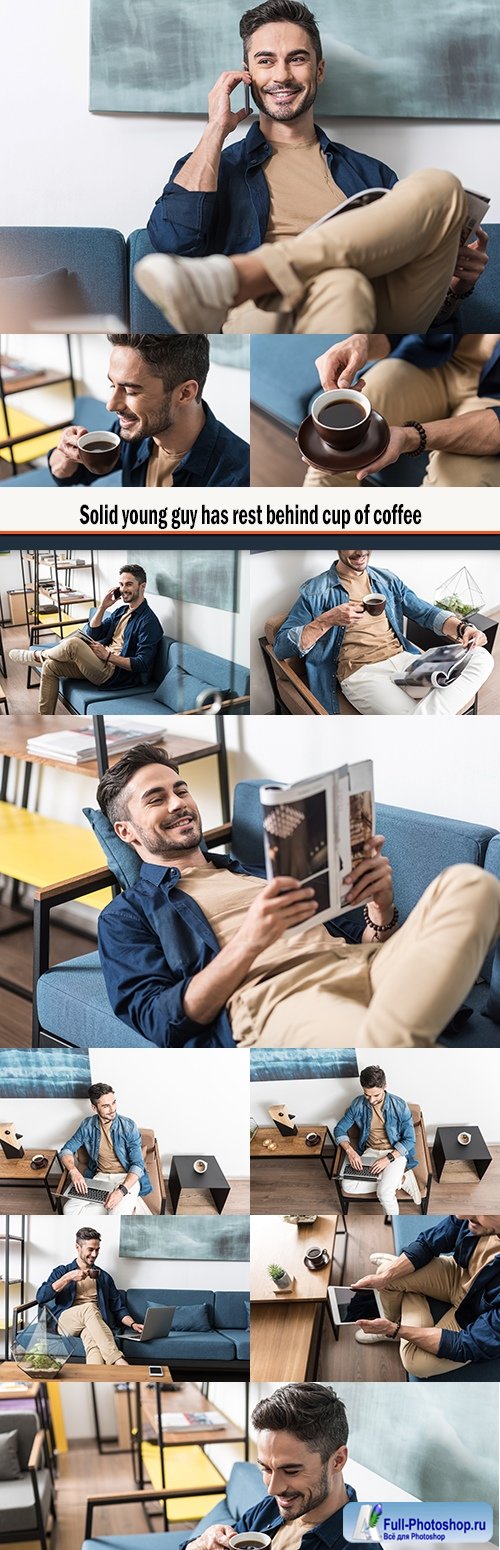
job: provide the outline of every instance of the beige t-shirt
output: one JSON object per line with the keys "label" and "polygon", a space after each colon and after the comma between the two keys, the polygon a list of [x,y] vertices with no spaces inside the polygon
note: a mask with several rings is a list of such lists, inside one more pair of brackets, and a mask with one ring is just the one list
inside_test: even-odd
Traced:
{"label": "beige t-shirt", "polygon": [[271,156],[262,167],[267,182],[270,202],[269,219],[264,241],[270,243],[300,234],[311,224],[342,203],[346,197],[333,180],[317,137],[314,133],[309,140],[287,145],[273,144]]}
{"label": "beige t-shirt", "polygon": [[[314,1017],[315,997],[325,1000],[324,991],[331,988],[333,974],[338,992],[368,1005],[371,994],[369,971],[370,948],[359,948],[329,934],[323,925],[313,926],[305,932],[279,938],[258,955],[242,983],[228,999],[227,1008],[235,1041],[247,1044],[256,1043],[263,1032],[268,1016],[282,1006],[284,1018],[292,1019],[294,1009],[299,1021],[305,1005],[309,1016]],[[260,879],[231,872],[208,863],[198,867],[186,868],[177,886],[195,900],[209,921],[221,948],[227,944],[244,923],[251,904],[266,884]]]}
{"label": "beige t-shirt", "polygon": [[315,1525],[308,1521],[304,1515],[289,1523],[283,1524],[273,1536],[272,1542],[273,1550],[299,1550],[304,1534]]}
{"label": "beige t-shirt", "polygon": [[172,453],[158,445],[154,443],[147,467],[146,480],[146,487],[153,488],[162,488],[171,487],[173,482],[173,473],[185,455],[184,453]]}
{"label": "beige t-shirt", "polygon": [[372,1115],[371,1126],[368,1138],[368,1146],[377,1149],[382,1150],[390,1145],[384,1122],[383,1109],[384,1100],[379,1104],[372,1105]]}
{"label": "beige t-shirt", "polygon": [[80,1282],[76,1283],[75,1303],[79,1304],[88,1302],[97,1301],[97,1280],[89,1276],[85,1276]]}
{"label": "beige t-shirt", "polygon": [[461,1270],[460,1295],[460,1302],[466,1296],[474,1281],[481,1271],[496,1255],[500,1255],[500,1236],[496,1234],[491,1234],[480,1237],[469,1261],[469,1265]]}
{"label": "beige t-shirt", "polygon": [[123,1174],[123,1166],[120,1162],[115,1153],[111,1137],[111,1127],[112,1121],[106,1122],[99,1118],[100,1136],[100,1145],[98,1157],[98,1171],[104,1173],[118,1173]]}
{"label": "beige t-shirt", "polygon": [[[365,610],[345,632],[337,669],[337,676],[340,682],[365,665],[386,660],[404,650],[393,631],[389,623],[386,609],[380,616],[372,617]],[[373,590],[366,572],[361,576],[341,577],[342,585],[346,588],[351,602],[359,602]]]}
{"label": "beige t-shirt", "polygon": [[114,654],[121,655],[122,651],[124,636],[126,627],[131,617],[131,611],[129,607],[118,621],[109,646],[110,651]]}

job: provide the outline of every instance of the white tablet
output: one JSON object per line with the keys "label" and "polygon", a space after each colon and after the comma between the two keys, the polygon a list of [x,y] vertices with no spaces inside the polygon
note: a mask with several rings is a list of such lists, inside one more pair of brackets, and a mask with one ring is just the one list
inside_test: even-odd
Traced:
{"label": "white tablet", "polygon": [[332,1314],[334,1322],[339,1325],[355,1323],[359,1319],[369,1320],[385,1316],[379,1293],[371,1289],[356,1290],[351,1288],[334,1286],[329,1289]]}

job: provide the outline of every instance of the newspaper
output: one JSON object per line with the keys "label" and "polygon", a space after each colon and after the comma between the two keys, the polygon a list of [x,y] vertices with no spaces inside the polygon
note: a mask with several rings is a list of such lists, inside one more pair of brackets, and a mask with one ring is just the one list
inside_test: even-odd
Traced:
{"label": "newspaper", "polygon": [[[364,853],[363,848],[374,834],[375,816],[372,761],[368,760],[344,765],[333,771],[286,786],[266,785],[259,788],[263,819],[266,877],[270,880],[277,876],[293,876],[314,889],[318,910],[313,918],[291,928],[287,935],[306,930],[341,914],[352,907],[346,900],[350,889],[344,880]],[[368,892],[365,899],[359,900],[359,905],[369,900]]]}

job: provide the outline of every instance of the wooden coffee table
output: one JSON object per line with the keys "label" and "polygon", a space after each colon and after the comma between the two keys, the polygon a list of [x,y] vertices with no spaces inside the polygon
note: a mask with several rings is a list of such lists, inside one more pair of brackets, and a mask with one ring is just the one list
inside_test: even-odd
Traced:
{"label": "wooden coffee table", "polygon": [[34,1170],[31,1166],[32,1159],[42,1150],[38,1149],[25,1149],[23,1157],[7,1159],[0,1149],[0,1187],[19,1188],[43,1187],[48,1195],[52,1211],[56,1214],[58,1207],[57,1201],[53,1194],[49,1180],[49,1176],[55,1163],[59,1161],[57,1152],[44,1150],[43,1154],[46,1158],[46,1162],[42,1168]]}
{"label": "wooden coffee table", "polygon": [[[335,1143],[327,1125],[301,1125],[297,1127],[297,1134],[293,1136],[282,1136],[276,1126],[259,1126],[251,1141],[250,1148],[251,1161],[256,1158],[274,1160],[293,1159],[319,1159],[328,1178],[331,1180],[336,1152]],[[307,1145],[306,1136],[314,1132],[318,1135],[318,1142],[314,1145]]]}
{"label": "wooden coffee table", "polygon": [[[337,1216],[318,1216],[314,1224],[300,1227],[284,1222],[281,1217],[251,1217],[251,1363],[250,1374],[252,1381],[305,1381],[310,1371],[315,1338],[320,1336],[323,1312],[327,1306],[337,1226]],[[267,1271],[267,1264],[280,1262],[294,1280],[290,1291],[275,1294]],[[309,1271],[304,1264],[305,1253],[314,1244],[328,1250],[329,1264],[316,1271]]]}
{"label": "wooden coffee table", "polygon": [[[121,1366],[88,1364],[67,1362],[56,1379],[49,1381],[91,1383],[104,1381],[116,1384],[118,1382],[172,1382],[169,1366],[159,1363],[154,1365],[161,1366],[161,1372],[152,1377],[148,1369],[148,1364]],[[15,1362],[8,1361],[1,1364],[2,1381],[30,1381],[22,1370]]]}

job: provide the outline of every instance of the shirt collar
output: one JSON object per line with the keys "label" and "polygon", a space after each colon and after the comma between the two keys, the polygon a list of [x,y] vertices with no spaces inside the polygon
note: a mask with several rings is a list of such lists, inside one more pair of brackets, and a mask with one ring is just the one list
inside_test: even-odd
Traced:
{"label": "shirt collar", "polygon": [[[153,863],[143,862],[141,866],[141,879],[144,878],[158,885],[163,881],[175,883],[183,876],[176,866],[168,866],[163,863]],[[206,851],[206,859],[217,868],[235,870],[238,866],[238,862],[232,857]]]}
{"label": "shirt collar", "polygon": [[[343,1521],[344,1505],[321,1523],[311,1524],[304,1534],[302,1543],[305,1543],[310,1536],[314,1535],[330,1550],[335,1550],[338,1544],[344,1544]],[[277,1528],[284,1526],[284,1521],[277,1510],[268,1526],[273,1527],[275,1523]],[[345,1482],[345,1490],[349,1502],[357,1500],[356,1490]]]}

